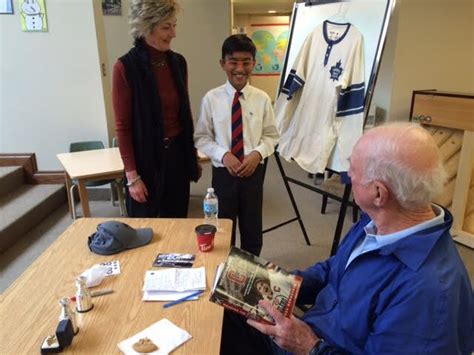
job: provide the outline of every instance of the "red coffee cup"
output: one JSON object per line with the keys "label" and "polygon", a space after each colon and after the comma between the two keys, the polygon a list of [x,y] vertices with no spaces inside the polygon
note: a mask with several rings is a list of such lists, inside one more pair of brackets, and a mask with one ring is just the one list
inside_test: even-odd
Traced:
{"label": "red coffee cup", "polygon": [[195,228],[196,235],[197,237],[198,247],[201,252],[208,252],[212,251],[214,244],[214,237],[217,230],[217,228],[213,225],[207,224],[203,224],[198,226]]}

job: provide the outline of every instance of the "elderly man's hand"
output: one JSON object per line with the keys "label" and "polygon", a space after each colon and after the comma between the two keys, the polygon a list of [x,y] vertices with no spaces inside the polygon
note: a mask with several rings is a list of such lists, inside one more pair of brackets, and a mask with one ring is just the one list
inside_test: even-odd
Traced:
{"label": "elderly man's hand", "polygon": [[318,337],[306,323],[293,316],[287,318],[267,301],[262,300],[258,304],[269,312],[275,321],[275,325],[263,324],[250,319],[247,320],[247,323],[266,335],[270,336],[277,345],[286,350],[295,354],[308,354],[319,339]]}

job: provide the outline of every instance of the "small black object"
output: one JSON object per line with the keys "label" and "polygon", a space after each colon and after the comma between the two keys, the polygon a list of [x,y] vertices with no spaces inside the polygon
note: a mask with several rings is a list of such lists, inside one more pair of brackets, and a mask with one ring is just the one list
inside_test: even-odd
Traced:
{"label": "small black object", "polygon": [[64,348],[70,345],[74,336],[74,332],[71,320],[69,319],[64,319],[59,322],[59,323],[56,330],[56,337],[58,340],[60,346]]}
{"label": "small black object", "polygon": [[192,267],[195,259],[195,254],[166,253],[161,253],[157,255],[157,256],[153,264],[154,267]]}

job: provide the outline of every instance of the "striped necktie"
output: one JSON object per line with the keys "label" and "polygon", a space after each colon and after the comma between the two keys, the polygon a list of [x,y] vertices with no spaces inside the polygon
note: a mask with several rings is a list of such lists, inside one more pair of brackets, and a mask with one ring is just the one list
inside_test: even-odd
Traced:
{"label": "striped necktie", "polygon": [[236,90],[234,97],[232,105],[232,134],[231,153],[235,156],[242,162],[244,157],[243,134],[243,130],[242,115],[241,106],[239,98],[242,93]]}

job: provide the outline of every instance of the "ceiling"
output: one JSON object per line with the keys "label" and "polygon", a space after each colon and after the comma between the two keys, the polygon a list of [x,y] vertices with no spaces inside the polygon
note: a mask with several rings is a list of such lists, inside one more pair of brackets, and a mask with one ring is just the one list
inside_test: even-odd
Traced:
{"label": "ceiling", "polygon": [[269,10],[275,10],[278,14],[287,15],[291,13],[293,6],[294,0],[233,0],[234,14],[242,15],[245,14],[267,14]]}

